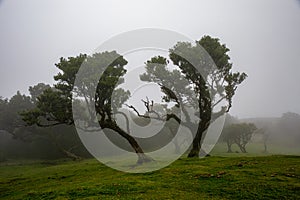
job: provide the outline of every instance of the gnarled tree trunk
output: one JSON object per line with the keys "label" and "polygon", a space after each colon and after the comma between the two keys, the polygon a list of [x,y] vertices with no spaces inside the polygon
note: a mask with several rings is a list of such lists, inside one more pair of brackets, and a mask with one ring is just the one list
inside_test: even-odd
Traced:
{"label": "gnarled tree trunk", "polygon": [[[201,148],[201,139],[203,135],[207,129],[209,125],[209,120],[208,122],[204,122],[202,120],[199,124],[196,135],[193,140],[192,147],[188,155],[189,158],[194,157],[199,157]],[[207,155],[207,153],[202,150],[201,154],[204,155],[204,154]]]}
{"label": "gnarled tree trunk", "polygon": [[227,153],[232,153],[232,151],[231,147],[232,143],[231,144],[228,140],[227,143],[226,141],[228,149]]}
{"label": "gnarled tree trunk", "polygon": [[127,133],[117,125],[113,123],[107,123],[101,124],[100,122],[100,126],[103,128],[109,128],[113,130],[119,134],[121,136],[126,139],[131,146],[134,150],[138,157],[137,164],[141,164],[153,161],[153,159],[149,156],[146,155],[143,150],[137,142],[134,137],[133,137]]}

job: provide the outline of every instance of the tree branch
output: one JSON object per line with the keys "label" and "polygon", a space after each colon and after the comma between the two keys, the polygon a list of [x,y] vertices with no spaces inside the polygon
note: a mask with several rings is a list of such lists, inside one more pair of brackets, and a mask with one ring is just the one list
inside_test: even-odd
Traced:
{"label": "tree branch", "polygon": [[128,117],[127,116],[124,112],[118,111],[114,114],[120,114],[125,118],[126,122],[126,126],[128,134],[130,134],[129,121]]}
{"label": "tree branch", "polygon": [[58,125],[60,125],[64,124],[71,125],[71,124],[66,124],[68,123],[62,122],[56,122],[58,123],[48,124],[43,124],[37,123],[36,122],[37,126],[42,127],[52,127]]}

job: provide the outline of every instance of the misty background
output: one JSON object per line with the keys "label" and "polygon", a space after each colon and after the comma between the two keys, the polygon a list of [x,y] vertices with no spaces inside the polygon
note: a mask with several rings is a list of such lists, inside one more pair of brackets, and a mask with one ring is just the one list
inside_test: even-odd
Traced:
{"label": "misty background", "polygon": [[[28,88],[39,83],[54,84],[53,76],[57,74],[58,70],[55,66],[61,57],[77,56],[81,53],[91,54],[100,45],[114,36],[124,32],[142,28],[157,28],[171,30],[185,35],[193,40],[198,40],[206,34],[220,39],[221,43],[225,43],[229,49],[234,71],[244,72],[248,74],[248,78],[238,88],[233,100],[233,106],[226,121],[224,130],[232,124],[243,123],[254,123],[258,130],[252,134],[247,143],[247,152],[252,153],[299,154],[300,95],[298,75],[300,71],[300,62],[299,58],[300,46],[299,36],[300,32],[300,1],[294,0],[281,1],[277,0],[219,1],[153,1],[149,2],[133,1],[47,1],[27,0],[29,1],[1,0],[0,5],[0,67],[0,96],[10,99],[9,103],[2,101],[3,105],[7,105],[8,112],[1,111],[3,124],[0,128],[0,162],[13,158],[31,158],[54,159],[64,157],[78,158],[91,156],[82,143],[74,127],[60,126],[43,129],[38,127],[20,128],[19,125],[24,123],[18,114],[20,109],[31,108],[32,102],[27,105],[20,104],[30,101],[20,94],[29,95]],[[137,86],[138,75],[144,72],[140,67],[148,59],[160,52],[148,51],[125,56],[129,62],[127,67],[138,67],[124,75],[129,77],[132,86]],[[137,88],[132,95],[137,99],[148,97],[158,103],[161,94],[160,89],[156,84],[147,84]],[[177,153],[185,151],[189,142],[185,142],[186,134],[170,143]],[[226,143],[233,138],[226,139],[226,134],[222,133],[213,155],[226,153]],[[132,130],[146,137],[157,131],[147,127],[146,131],[142,132],[138,127],[133,126]],[[143,119],[134,118],[135,115],[127,110],[134,122],[144,129],[148,122]],[[118,122],[125,130],[125,120],[118,116]],[[232,153],[241,152],[237,145],[233,143]],[[133,97],[128,103],[133,105],[137,103]],[[116,138],[117,141],[124,143],[123,138]],[[140,62],[133,62],[136,56]],[[139,101],[140,105],[144,108],[144,104]],[[165,131],[170,135],[172,131]],[[229,132],[235,132],[232,128]]]}
{"label": "misty background", "polygon": [[248,78],[238,89],[233,101],[233,106],[229,114],[241,118],[264,117],[279,117],[287,111],[300,113],[300,93],[299,86],[300,62],[299,58],[300,46],[300,3],[296,0],[274,0],[224,1],[220,0],[204,1],[175,1],[171,0],[161,1],[156,0],[152,1],[80,1],[70,0],[60,1],[56,0],[48,1],[29,0],[25,1],[9,0],[1,0],[0,5],[0,67],[0,96],[10,98],[18,91],[28,94],[28,87],[40,82],[53,84],[53,75],[58,72],[54,64],[58,62],[60,57],[76,56],[80,53],[90,53],[106,40],[117,34],[139,28],[159,28],[172,30],[183,34],[194,40],[198,40],[204,35],[220,38],[221,42],[226,44],[229,49],[234,70],[248,73]]}

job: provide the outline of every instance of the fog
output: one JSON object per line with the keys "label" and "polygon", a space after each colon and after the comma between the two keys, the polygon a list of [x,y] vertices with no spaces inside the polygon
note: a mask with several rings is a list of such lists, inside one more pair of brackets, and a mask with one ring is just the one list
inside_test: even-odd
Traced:
{"label": "fog", "polygon": [[11,97],[18,90],[28,95],[28,87],[41,82],[54,84],[53,77],[58,71],[53,64],[58,63],[60,57],[76,56],[80,53],[90,53],[102,43],[117,34],[139,28],[158,28],[172,30],[183,34],[194,40],[198,40],[204,35],[209,35],[220,38],[221,42],[226,44],[230,51],[231,60],[235,70],[247,72],[248,76],[246,80],[238,89],[233,101],[231,114],[240,118],[259,117],[279,117],[284,113],[288,111],[300,113],[300,94],[299,85],[300,62],[299,58],[300,46],[300,5],[298,0],[272,0],[224,1],[220,0],[206,1],[182,1],[176,0],[160,1],[156,0],[152,1],[76,1],[72,0],[62,1],[55,0],[47,1],[29,0],[25,1],[9,0],[1,0],[0,5],[0,96]]}

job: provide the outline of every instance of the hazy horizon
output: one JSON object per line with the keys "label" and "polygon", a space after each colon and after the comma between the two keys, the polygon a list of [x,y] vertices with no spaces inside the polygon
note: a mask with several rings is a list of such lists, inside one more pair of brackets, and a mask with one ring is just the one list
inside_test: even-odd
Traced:
{"label": "hazy horizon", "polygon": [[3,0],[0,3],[0,22],[1,26],[0,39],[0,57],[1,61],[0,76],[0,96],[11,98],[18,91],[28,94],[28,88],[40,82],[54,84],[53,77],[58,71],[54,64],[59,62],[60,57],[76,56],[80,53],[90,53],[102,43],[117,34],[140,28],[158,28],[172,30],[183,34],[194,40],[198,40],[205,35],[216,37],[230,49],[230,55],[234,71],[246,72],[249,76],[244,83],[238,87],[230,114],[240,118],[263,117],[279,117],[286,112],[300,113],[300,80],[298,76],[300,72],[300,61],[299,57],[300,49],[300,4],[298,0],[274,0],[224,1],[220,0],[206,1],[153,1],[149,2],[133,1],[128,2],[120,1],[60,1],[56,0],[50,1],[27,0],[29,1]]}

